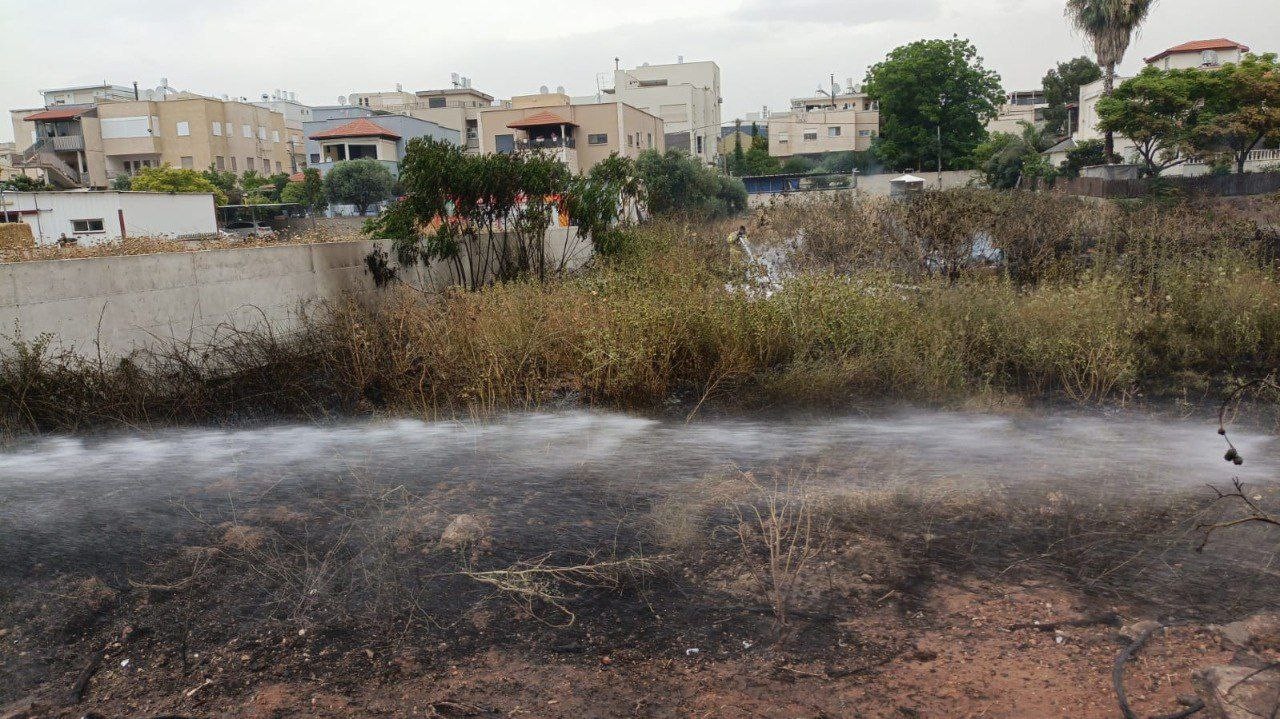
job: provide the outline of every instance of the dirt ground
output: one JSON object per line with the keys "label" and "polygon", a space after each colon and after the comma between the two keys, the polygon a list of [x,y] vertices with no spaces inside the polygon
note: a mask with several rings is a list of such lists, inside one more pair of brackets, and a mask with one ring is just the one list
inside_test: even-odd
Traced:
{"label": "dirt ground", "polygon": [[[110,646],[76,705],[68,697],[77,674],[10,708],[8,717],[332,717],[397,716],[568,717],[1047,717],[1110,718],[1118,715],[1111,679],[1112,663],[1126,643],[1114,622],[1049,631],[1013,625],[1101,617],[1116,611],[1125,622],[1148,617],[1034,580],[1008,584],[961,580],[939,582],[909,610],[894,595],[832,621],[793,619],[789,638],[770,643],[767,637],[721,634],[712,645],[694,646],[693,640],[673,635],[665,651],[594,642],[556,647],[520,641],[465,651],[446,645],[360,648],[358,638],[316,636],[281,625],[277,636],[240,637],[217,649],[175,661],[172,648],[124,637]],[[1175,625],[1154,637],[1128,667],[1126,684],[1133,707],[1143,717],[1181,710],[1178,698],[1191,694],[1190,673],[1198,667],[1225,662],[1231,655],[1203,625]],[[24,651],[23,639],[6,632],[0,662]],[[805,636],[813,623],[828,624],[818,640]],[[470,618],[473,624],[486,623],[482,612]]]}

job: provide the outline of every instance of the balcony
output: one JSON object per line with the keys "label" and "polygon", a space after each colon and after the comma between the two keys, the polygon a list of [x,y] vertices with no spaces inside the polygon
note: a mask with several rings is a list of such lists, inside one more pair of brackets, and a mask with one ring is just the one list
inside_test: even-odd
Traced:
{"label": "balcony", "polygon": [[67,135],[48,138],[49,142],[48,146],[53,150],[59,152],[79,151],[84,150],[84,139],[82,135]]}

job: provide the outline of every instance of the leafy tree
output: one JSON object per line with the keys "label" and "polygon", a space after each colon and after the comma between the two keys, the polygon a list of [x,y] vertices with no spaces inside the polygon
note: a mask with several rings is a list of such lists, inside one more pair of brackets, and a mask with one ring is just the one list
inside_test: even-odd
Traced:
{"label": "leafy tree", "polygon": [[450,263],[457,279],[475,290],[492,280],[505,281],[531,275],[541,278],[565,268],[568,258],[547,256],[546,232],[558,208],[583,213],[578,229],[592,238],[621,215],[617,207],[625,192],[638,191],[639,184],[629,160],[611,158],[586,178],[573,178],[565,165],[549,155],[537,152],[472,155],[457,145],[418,137],[410,142],[401,165],[402,196],[365,227],[376,237],[394,239],[397,258],[404,264],[439,261]]}
{"label": "leafy tree", "polygon": [[734,164],[730,169],[735,176],[749,176],[775,174],[781,171],[782,163],[779,159],[769,154],[767,139],[759,135],[757,127],[753,124],[753,129],[750,149],[744,152],[740,161],[735,158]]}
{"label": "leafy tree", "polygon": [[[949,40],[921,40],[894,49],[885,60],[868,69],[864,90],[879,103],[881,132],[873,147],[876,156],[887,165],[896,168],[934,167],[939,156],[939,143],[944,167],[960,168],[970,161],[974,150],[986,137],[985,124],[996,115],[1004,97],[998,73],[985,68],[974,46],[967,40],[954,37]],[[936,136],[940,127],[941,144]]]}
{"label": "leafy tree", "polygon": [[50,190],[52,187],[43,181],[24,174],[18,174],[0,182],[0,186],[7,190],[23,192],[40,191]]}
{"label": "leafy tree", "polygon": [[[1156,0],[1067,0],[1066,14],[1073,26],[1090,39],[1098,63],[1103,71],[1103,97],[1109,97],[1114,90],[1115,68],[1123,59],[1135,31],[1146,18]],[[1114,136],[1112,130],[1105,130],[1105,155],[1110,158],[1114,153]]]}
{"label": "leafy tree", "polygon": [[1072,130],[1070,126],[1068,104],[1078,100],[1080,88],[1099,79],[1103,73],[1096,63],[1086,57],[1079,57],[1066,62],[1061,62],[1047,72],[1042,81],[1042,87],[1048,106],[1045,110],[1046,129],[1060,137],[1070,135]]}
{"label": "leafy tree", "polygon": [[364,215],[369,206],[390,198],[395,179],[385,165],[375,160],[368,158],[338,162],[332,167],[324,179],[327,196],[331,202],[354,205],[360,214]]}
{"label": "leafy tree", "polygon": [[1101,140],[1092,139],[1078,142],[1075,147],[1067,151],[1067,156],[1058,169],[1061,175],[1070,178],[1077,178],[1084,167],[1113,163],[1116,158],[1107,158],[1105,151],[1105,143]]}
{"label": "leafy tree", "polygon": [[325,193],[323,183],[318,170],[314,168],[307,168],[302,171],[303,180],[299,182],[288,182],[280,193],[280,201],[286,203],[294,203],[302,205],[307,211],[316,211],[325,205]]}
{"label": "leafy tree", "polygon": [[739,127],[734,134],[734,147],[731,165],[734,169],[742,166],[744,160],[745,154],[742,144],[742,134]]}
{"label": "leafy tree", "polygon": [[637,173],[647,188],[649,209],[655,213],[687,212],[712,217],[728,216],[745,210],[747,199],[745,187],[741,181],[719,173],[687,154],[677,150],[670,150],[665,153],[647,149],[636,161]]}
{"label": "leafy tree", "polygon": [[1108,97],[1101,98],[1096,106],[1100,119],[1099,127],[1109,133],[1119,133],[1132,142],[1142,162],[1142,171],[1145,176],[1156,177],[1165,169],[1184,163],[1196,153],[1191,140],[1197,135],[1200,118],[1200,106],[1197,99],[1198,89],[1203,77],[1198,69],[1170,70],[1148,67],[1135,77],[1125,81]]}
{"label": "leafy tree", "polygon": [[238,183],[238,178],[235,173],[228,171],[218,171],[211,164],[208,169],[202,171],[201,175],[224,193],[227,197],[229,204],[242,204],[244,199],[242,191]]}
{"label": "leafy tree", "polygon": [[1257,55],[1250,54],[1239,64],[1227,64],[1219,68],[1199,71],[1195,93],[1203,108],[1201,123],[1192,133],[1192,141],[1198,149],[1208,152],[1220,152],[1231,155],[1237,173],[1243,173],[1249,152],[1268,139],[1280,139],[1280,68],[1275,54]]}
{"label": "leafy tree", "polygon": [[804,156],[797,155],[787,158],[782,165],[782,171],[786,173],[808,173],[814,171],[817,166],[816,161]]}
{"label": "leafy tree", "polygon": [[144,167],[135,174],[131,181],[132,190],[137,191],[175,193],[209,193],[213,195],[217,205],[227,204],[227,195],[201,173],[193,169],[175,168],[166,164],[158,167]]}
{"label": "leafy tree", "polygon": [[855,168],[866,174],[871,168],[874,162],[873,154],[868,151],[839,151],[825,154],[820,161],[817,168],[820,172],[835,174],[850,174]]}
{"label": "leafy tree", "polygon": [[591,168],[588,173],[571,178],[564,206],[572,220],[577,224],[579,235],[591,237],[595,251],[605,255],[617,255],[625,248],[626,228],[641,217],[647,193],[634,160],[614,153]]}
{"label": "leafy tree", "polygon": [[1041,154],[1048,144],[1048,134],[1043,130],[1024,120],[1021,124],[1022,132],[1018,135],[999,132],[993,134],[974,151],[975,166],[984,173],[987,186],[995,189],[1013,189],[1024,178],[1049,180],[1056,174]]}

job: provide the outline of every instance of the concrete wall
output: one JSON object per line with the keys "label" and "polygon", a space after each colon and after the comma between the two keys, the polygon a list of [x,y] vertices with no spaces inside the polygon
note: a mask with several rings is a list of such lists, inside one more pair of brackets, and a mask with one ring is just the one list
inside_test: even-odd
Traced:
{"label": "concrete wall", "polygon": [[[11,337],[15,330],[28,341],[47,332],[58,347],[88,356],[123,357],[138,349],[173,339],[206,340],[228,325],[247,330],[268,327],[279,335],[298,329],[303,312],[349,296],[365,302],[376,302],[381,292],[366,269],[365,258],[379,242],[361,241],[309,244],[0,264],[0,334]],[[579,239],[574,228],[552,228],[547,235],[548,261],[562,261],[569,270],[579,268],[590,256],[590,243]],[[401,268],[401,277],[417,286],[434,291],[455,282],[447,266]]]}

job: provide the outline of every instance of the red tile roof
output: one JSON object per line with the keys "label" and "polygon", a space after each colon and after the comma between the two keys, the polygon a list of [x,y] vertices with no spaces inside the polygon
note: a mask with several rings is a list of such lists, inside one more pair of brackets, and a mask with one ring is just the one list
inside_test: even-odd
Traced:
{"label": "red tile roof", "polygon": [[76,118],[85,113],[95,108],[91,107],[72,107],[66,108],[50,109],[30,115],[24,118],[25,121],[49,121],[64,120]]}
{"label": "red tile roof", "polygon": [[1173,54],[1199,52],[1205,50],[1222,50],[1237,49],[1243,52],[1249,52],[1249,47],[1235,41],[1223,38],[1191,41],[1169,48],[1145,60],[1148,64],[1154,62]]}
{"label": "red tile roof", "polygon": [[548,111],[543,111],[508,124],[507,128],[517,129],[533,127],[562,125],[574,127],[579,125],[560,116]]}
{"label": "red tile roof", "polygon": [[287,179],[290,182],[301,182],[305,180],[305,173],[301,172],[296,172],[290,175]]}
{"label": "red tile roof", "polygon": [[360,118],[351,122],[332,129],[311,135],[310,139],[322,139],[352,137],[381,137],[398,140],[401,136],[365,118]]}

